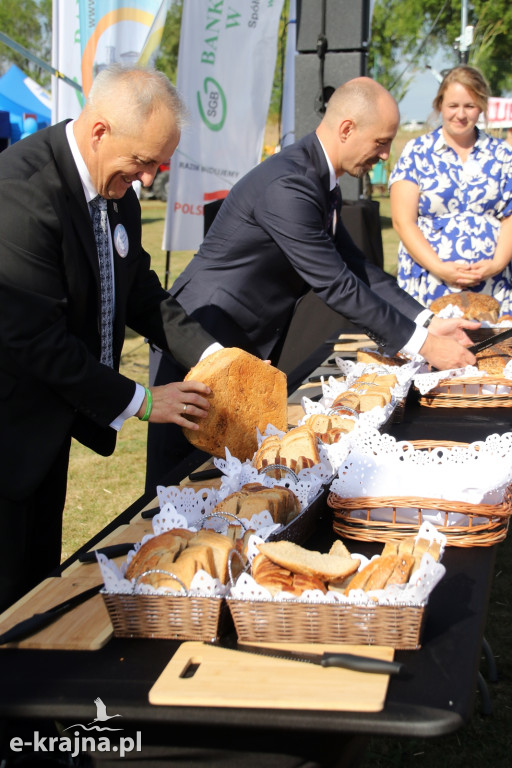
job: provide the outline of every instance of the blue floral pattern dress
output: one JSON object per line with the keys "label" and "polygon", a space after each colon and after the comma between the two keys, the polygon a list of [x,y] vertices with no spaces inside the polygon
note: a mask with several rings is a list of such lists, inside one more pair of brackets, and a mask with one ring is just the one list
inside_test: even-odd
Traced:
{"label": "blue floral pattern dress", "polygon": [[[512,147],[502,140],[493,138],[477,129],[477,139],[471,153],[464,164],[453,149],[447,145],[440,127],[432,132],[409,141],[390,175],[389,186],[400,179],[414,182],[420,189],[418,218],[417,223],[420,230],[442,260],[462,260],[473,261],[493,258],[502,219],[512,214]],[[404,245],[400,242],[398,256],[398,282],[401,287],[427,307],[435,298],[458,290],[440,281],[411,258]],[[476,285],[471,290],[492,295],[501,303],[501,315],[512,312],[512,269],[508,264],[503,272]]]}

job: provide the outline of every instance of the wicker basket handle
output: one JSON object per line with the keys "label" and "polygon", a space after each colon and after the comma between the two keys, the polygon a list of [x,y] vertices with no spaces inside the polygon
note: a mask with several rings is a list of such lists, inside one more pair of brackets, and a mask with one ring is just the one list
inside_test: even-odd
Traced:
{"label": "wicker basket handle", "polygon": [[240,561],[242,565],[242,571],[247,571],[249,567],[249,561],[243,558],[243,557],[239,551],[235,549],[232,549],[229,554],[228,559],[228,565],[229,581],[230,587],[234,586],[235,582],[233,574],[233,557],[236,556]]}
{"label": "wicker basket handle", "polygon": [[214,512],[204,517],[201,526],[201,530],[203,527],[205,522],[209,519],[216,517],[222,519],[226,522],[229,522],[228,517],[238,524],[246,531],[248,530],[247,526],[247,522],[245,518],[241,518],[236,515],[232,513],[226,512]]}
{"label": "wicker basket handle", "polygon": [[271,464],[264,467],[259,471],[265,474],[270,471],[275,469],[284,471],[290,475],[294,482],[298,483],[299,481],[298,475],[290,468],[285,465],[274,463],[276,464]]}
{"label": "wicker basket handle", "polygon": [[158,573],[168,575],[170,576],[180,584],[185,595],[189,594],[187,588],[181,579],[169,571],[161,569],[149,569],[138,576],[135,580],[132,594],[135,594],[135,589],[141,579],[145,576],[151,573]]}

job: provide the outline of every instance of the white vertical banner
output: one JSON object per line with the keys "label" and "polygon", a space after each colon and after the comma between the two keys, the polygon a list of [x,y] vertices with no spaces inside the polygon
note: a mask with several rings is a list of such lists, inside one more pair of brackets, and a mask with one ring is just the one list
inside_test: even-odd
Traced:
{"label": "white vertical banner", "polygon": [[183,131],[180,143],[171,163],[168,205],[162,248],[166,250],[187,250],[197,248],[203,239],[203,205],[211,201],[224,198],[236,181],[260,161],[277,54],[277,44],[283,0],[185,0],[183,8],[178,64],[177,87],[189,110],[189,123]]}
{"label": "white vertical banner", "polygon": [[[81,55],[80,32],[80,17],[79,0],[53,0],[52,13],[52,66],[58,71],[81,86]],[[76,118],[80,113],[84,101],[82,93],[56,76],[52,76],[52,124],[56,123],[69,118]]]}
{"label": "white vertical banner", "polygon": [[64,119],[78,117],[93,80],[98,71],[112,63],[131,65],[138,63],[146,65],[152,62],[158,51],[170,0],[53,0],[53,20],[52,65],[60,72],[81,85],[83,90],[81,94],[63,81],[53,76],[52,91],[55,95],[52,106],[52,122]]}

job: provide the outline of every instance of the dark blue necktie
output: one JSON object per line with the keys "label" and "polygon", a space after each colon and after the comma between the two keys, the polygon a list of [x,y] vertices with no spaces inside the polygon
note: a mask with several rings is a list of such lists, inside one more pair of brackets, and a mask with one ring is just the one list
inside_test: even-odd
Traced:
{"label": "dark blue necktie", "polygon": [[337,221],[337,215],[335,218],[335,214],[339,215],[341,204],[341,193],[339,185],[337,183],[329,194],[329,200],[330,204],[327,224],[327,228],[330,234],[334,234]]}
{"label": "dark blue necktie", "polygon": [[112,268],[109,244],[107,201],[99,195],[91,201],[93,229],[97,247],[99,263],[101,301],[101,321],[100,325],[101,343],[101,353],[100,362],[113,368],[113,316],[114,310],[113,291]]}

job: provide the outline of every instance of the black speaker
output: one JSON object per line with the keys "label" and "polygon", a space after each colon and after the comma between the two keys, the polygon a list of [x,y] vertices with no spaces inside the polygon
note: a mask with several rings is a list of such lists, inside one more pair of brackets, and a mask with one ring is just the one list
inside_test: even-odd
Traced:
{"label": "black speaker", "polygon": [[[366,74],[366,53],[362,51],[327,53],[324,60],[323,77],[323,89],[321,81],[321,60],[315,53],[299,54],[295,56],[295,141],[316,129],[322,119],[324,106],[333,91],[340,85],[349,80]],[[358,200],[362,194],[362,181],[344,174],[340,179],[340,185],[343,198],[347,200]]]}
{"label": "black speaker", "polygon": [[366,49],[368,45],[370,22],[370,0],[297,0],[297,52],[316,52],[318,38],[323,29],[323,15],[325,6],[325,28],[324,33],[327,40],[327,51],[343,51],[359,49]]}

